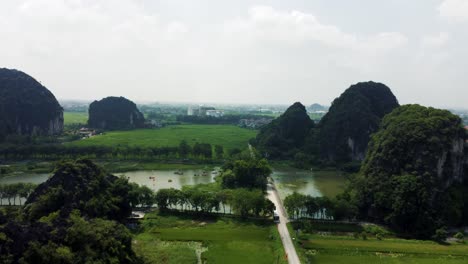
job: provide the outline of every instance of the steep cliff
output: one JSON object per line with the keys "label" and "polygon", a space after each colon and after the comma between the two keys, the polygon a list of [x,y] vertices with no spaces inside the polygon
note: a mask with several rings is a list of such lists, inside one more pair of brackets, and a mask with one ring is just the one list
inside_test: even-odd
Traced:
{"label": "steep cliff", "polygon": [[88,124],[90,127],[110,130],[139,128],[144,127],[145,120],[143,114],[138,109],[135,103],[123,97],[108,97],[98,101],[94,101],[89,108],[89,117]]}
{"label": "steep cliff", "polygon": [[384,84],[372,82],[364,82],[353,85],[344,92],[339,98],[335,99],[327,114],[323,117],[318,126],[320,131],[317,139],[319,142],[320,152],[322,159],[341,162],[353,160],[363,160],[365,156],[370,135],[378,129],[381,119],[399,105],[397,100],[389,88]]}
{"label": "steep cliff", "polygon": [[13,134],[22,135],[52,135],[61,133],[63,129],[63,110],[54,96],[50,91],[30,76],[20,71],[1,68],[0,71],[0,135],[9,135]]}

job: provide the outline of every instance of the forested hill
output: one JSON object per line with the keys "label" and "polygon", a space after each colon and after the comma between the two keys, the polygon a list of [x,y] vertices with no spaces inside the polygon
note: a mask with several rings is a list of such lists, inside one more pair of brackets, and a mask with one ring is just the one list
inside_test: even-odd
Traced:
{"label": "forested hill", "polygon": [[360,175],[354,184],[355,199],[363,217],[373,221],[382,222],[389,225],[401,233],[419,237],[427,238],[434,234],[435,229],[445,226],[455,226],[468,223],[468,200],[467,183],[467,176],[464,170],[464,143],[466,136],[460,118],[447,111],[415,105],[406,105],[396,109],[384,118],[379,131],[372,136],[366,158],[363,164]]}
{"label": "forested hill", "polygon": [[21,71],[3,68],[0,68],[0,139],[6,135],[16,134],[17,135],[51,135],[61,133],[63,129],[63,111],[55,97],[49,90],[33,78]]}
{"label": "forested hill", "polygon": [[139,128],[144,127],[145,120],[143,114],[138,109],[135,103],[123,97],[108,97],[99,101],[95,101],[90,104],[88,125],[94,128],[110,130],[127,129]]}
{"label": "forested hill", "polygon": [[68,162],[59,164],[54,174],[50,179],[43,183],[30,195],[24,208],[15,216],[11,213],[6,219],[3,214],[6,210],[0,211],[0,263],[144,263],[132,250],[132,236],[130,232],[122,223],[131,213],[130,201],[132,188],[126,178],[118,178],[108,174],[89,160],[81,160],[76,162]]}
{"label": "forested hill", "polygon": [[322,158],[327,160],[341,162],[364,159],[370,135],[378,129],[381,119],[399,105],[398,101],[391,91],[390,88],[383,84],[370,81],[356,84],[347,89],[339,98],[335,99],[330,108],[328,113],[323,117],[318,126],[320,131],[318,138],[320,149],[320,154]]}
{"label": "forested hill", "polygon": [[269,124],[264,126],[260,131],[255,140],[252,142],[263,155],[269,158],[275,159],[278,158],[291,158],[299,149],[303,147],[306,137],[310,131],[310,129],[314,127],[314,123],[308,115],[305,107],[301,103],[296,102],[286,110],[286,112]]}

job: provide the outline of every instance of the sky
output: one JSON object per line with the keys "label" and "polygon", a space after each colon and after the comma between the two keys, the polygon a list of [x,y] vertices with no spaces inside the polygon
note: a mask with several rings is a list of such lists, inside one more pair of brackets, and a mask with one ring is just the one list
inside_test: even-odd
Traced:
{"label": "sky", "polygon": [[352,84],[371,80],[384,83],[391,88],[401,104],[414,103],[430,106],[467,108],[468,90],[468,0],[277,0],[263,1],[241,0],[7,0],[0,0],[0,67],[19,69],[34,77],[61,99],[75,99],[94,100],[109,96],[124,96],[138,102],[202,102],[248,104],[290,104],[296,101],[306,104],[319,103],[328,105]]}

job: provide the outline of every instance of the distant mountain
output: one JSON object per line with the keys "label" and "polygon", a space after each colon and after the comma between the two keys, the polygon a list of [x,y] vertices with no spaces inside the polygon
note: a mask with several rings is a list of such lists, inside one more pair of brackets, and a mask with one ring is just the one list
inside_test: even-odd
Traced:
{"label": "distant mountain", "polygon": [[271,122],[270,124],[263,126],[256,138],[253,142],[259,151],[266,156],[273,159],[280,158],[290,158],[296,153],[298,149],[302,148],[306,137],[310,131],[314,126],[314,122],[310,119],[304,106],[300,103],[296,102],[285,111],[282,115]]}
{"label": "distant mountain", "polygon": [[324,106],[317,103],[315,103],[308,107],[308,109],[310,112],[317,112],[324,111],[324,112],[328,111],[329,107],[328,106]]}
{"label": "distant mountain", "polygon": [[63,128],[63,111],[55,97],[49,90],[30,76],[23,72],[16,70],[0,68],[0,137],[13,134],[20,135],[50,135],[62,133]]}
{"label": "distant mountain", "polygon": [[334,100],[328,112],[322,119],[319,124],[320,131],[317,140],[319,141],[320,153],[323,159],[333,161],[344,162],[354,160],[363,160],[371,134],[377,131],[382,118],[400,105],[388,86],[381,83],[371,82],[363,82],[351,86],[338,98]]}
{"label": "distant mountain", "polygon": [[139,128],[144,127],[145,120],[143,114],[138,109],[135,103],[123,97],[108,97],[99,101],[95,101],[89,105],[89,116],[88,125],[93,128],[110,130],[127,129]]}

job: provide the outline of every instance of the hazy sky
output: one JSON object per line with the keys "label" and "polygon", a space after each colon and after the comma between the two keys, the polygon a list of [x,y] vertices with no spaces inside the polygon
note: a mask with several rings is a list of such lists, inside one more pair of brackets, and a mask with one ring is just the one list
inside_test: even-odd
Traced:
{"label": "hazy sky", "polygon": [[417,103],[439,107],[465,107],[468,96],[468,0],[279,0],[275,1],[221,0],[0,0],[0,67],[17,68],[33,76],[61,99],[98,99],[110,95],[123,96],[139,101],[220,102],[245,103],[278,103],[287,104],[298,101],[308,104],[315,102],[328,104],[353,83],[371,80],[385,83],[391,88],[401,103]]}

